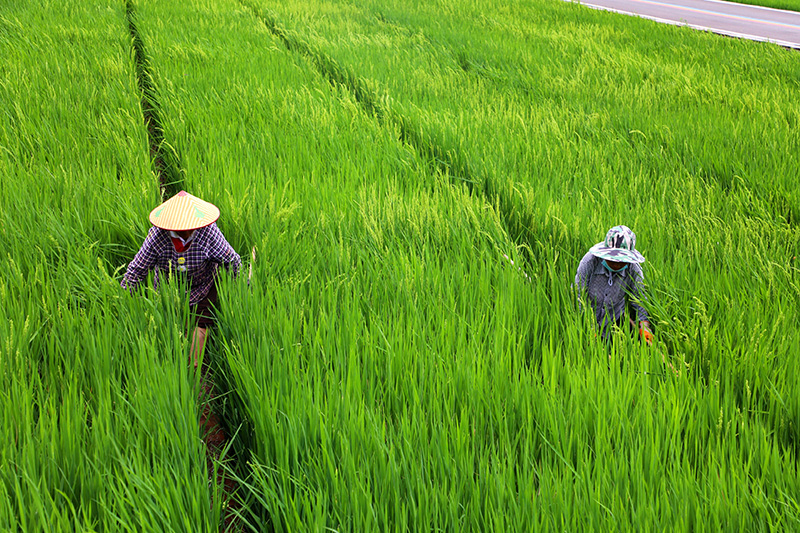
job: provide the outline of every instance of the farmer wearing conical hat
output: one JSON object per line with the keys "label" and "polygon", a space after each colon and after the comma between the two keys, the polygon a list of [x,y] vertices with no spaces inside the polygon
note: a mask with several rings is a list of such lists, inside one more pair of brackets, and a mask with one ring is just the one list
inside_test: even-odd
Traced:
{"label": "farmer wearing conical hat", "polygon": [[[587,296],[592,306],[597,324],[604,339],[609,340],[613,324],[622,327],[625,323],[638,332],[642,339],[650,345],[653,338],[650,328],[647,312],[640,302],[644,299],[643,274],[641,265],[646,260],[635,248],[636,235],[626,226],[619,225],[609,230],[604,241],[593,246],[582,258],[575,279],[575,285],[581,294]],[[625,315],[629,307],[635,317]]]}
{"label": "farmer wearing conical hat", "polygon": [[218,207],[182,191],[151,211],[149,219],[153,226],[150,230],[141,248],[129,264],[121,284],[123,288],[133,289],[148,275],[149,270],[154,270],[154,285],[157,286],[160,275],[168,275],[177,272],[187,275],[190,285],[189,301],[196,324],[194,331],[191,350],[195,364],[203,349],[209,328],[214,323],[213,308],[217,300],[215,277],[220,265],[237,275],[242,260],[227,241],[215,223],[220,213]]}

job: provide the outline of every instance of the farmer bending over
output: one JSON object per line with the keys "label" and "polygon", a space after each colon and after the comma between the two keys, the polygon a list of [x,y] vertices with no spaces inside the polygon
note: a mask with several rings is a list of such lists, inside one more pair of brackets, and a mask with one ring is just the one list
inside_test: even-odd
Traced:
{"label": "farmer bending over", "polygon": [[154,270],[154,287],[158,284],[160,274],[170,275],[176,271],[188,277],[190,288],[189,302],[195,326],[192,336],[191,353],[195,366],[204,347],[209,328],[214,324],[213,307],[217,301],[215,277],[220,264],[237,275],[242,260],[225,238],[215,223],[220,213],[218,207],[182,191],[151,211],[149,218],[152,226],[141,248],[129,264],[121,284],[123,288],[133,289],[145,278],[150,270]]}
{"label": "farmer bending over", "polygon": [[[646,260],[635,248],[636,235],[626,226],[621,225],[609,229],[604,241],[593,246],[582,258],[575,279],[575,285],[581,295],[586,294],[592,306],[597,324],[604,339],[609,340],[613,324],[622,327],[625,323],[634,331],[638,330],[641,337],[648,344],[652,343],[653,336],[650,330],[647,312],[638,301],[643,300],[643,274],[640,264]],[[626,310],[629,306],[636,315],[636,322],[632,316],[626,316]]]}

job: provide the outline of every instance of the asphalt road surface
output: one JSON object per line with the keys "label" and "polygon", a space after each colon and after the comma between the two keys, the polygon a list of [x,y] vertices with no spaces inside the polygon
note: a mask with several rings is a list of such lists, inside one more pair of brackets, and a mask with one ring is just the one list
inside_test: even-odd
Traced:
{"label": "asphalt road surface", "polygon": [[579,0],[580,4],[588,7],[641,17],[664,23],[687,26],[700,30],[705,30],[724,35],[753,40],[770,42],[786,47],[800,50],[800,12],[787,11],[717,0]]}

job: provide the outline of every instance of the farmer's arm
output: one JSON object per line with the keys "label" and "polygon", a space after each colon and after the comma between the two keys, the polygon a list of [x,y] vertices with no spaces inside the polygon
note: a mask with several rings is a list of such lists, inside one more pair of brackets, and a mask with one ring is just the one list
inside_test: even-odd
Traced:
{"label": "farmer's arm", "polygon": [[591,276],[596,266],[596,257],[590,253],[586,253],[579,264],[575,278],[574,286],[580,295],[586,290]]}
{"label": "farmer's arm", "polygon": [[649,326],[649,318],[648,313],[642,304],[647,300],[645,292],[642,267],[638,264],[631,264],[631,282],[630,293],[632,297],[630,300],[630,304],[637,316],[637,323],[645,322]]}
{"label": "farmer's arm", "polygon": [[227,241],[215,223],[210,227],[209,244],[209,255],[212,260],[222,265],[235,276],[238,274],[241,264],[241,258]]}
{"label": "farmer's arm", "polygon": [[152,226],[142,246],[128,266],[121,283],[122,287],[131,290],[135,289],[142,280],[145,279],[149,271],[157,264],[158,258],[157,244],[158,238],[158,229]]}
{"label": "farmer's arm", "polygon": [[653,336],[650,328],[649,317],[647,311],[642,304],[646,299],[643,277],[643,272],[639,264],[631,264],[631,286],[630,291],[631,295],[630,304],[637,317],[637,321],[642,339],[648,344],[652,344]]}
{"label": "farmer's arm", "polygon": [[593,272],[596,267],[596,257],[590,253],[586,253],[582,259],[578,267],[573,286],[576,292],[578,307],[579,312],[583,310],[582,298],[586,295],[587,288]]}

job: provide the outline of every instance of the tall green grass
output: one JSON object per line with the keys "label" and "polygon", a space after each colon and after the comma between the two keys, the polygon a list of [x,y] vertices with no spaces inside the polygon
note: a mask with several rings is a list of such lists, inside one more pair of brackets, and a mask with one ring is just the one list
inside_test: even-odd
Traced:
{"label": "tall green grass", "polygon": [[756,5],[770,8],[794,11],[800,11],[800,3],[795,0],[737,0],[737,3]]}
{"label": "tall green grass", "polygon": [[[423,149],[432,146],[500,208],[512,237],[536,251],[533,260],[541,264],[556,248],[569,261],[560,267],[566,286],[582,253],[610,226],[623,221],[635,229],[652,267],[649,272],[654,290],[669,297],[653,304],[663,316],[661,335],[671,350],[694,359],[698,352],[685,338],[694,295],[710,308],[710,318],[726,323],[743,321],[739,299],[760,301],[753,306],[766,311],[731,328],[735,337],[722,351],[735,350],[750,340],[746,333],[778,322],[781,331],[793,331],[781,321],[797,307],[773,307],[767,280],[778,280],[780,297],[796,299],[797,212],[796,167],[797,136],[791,132],[798,115],[797,103],[788,97],[796,86],[797,64],[788,52],[752,43],[738,43],[597,13],[579,11],[568,5],[542,5],[539,11],[518,3],[505,7],[484,3],[453,12],[435,5],[364,8],[350,4],[314,3],[274,6],[258,11],[265,20],[273,22],[363,87],[370,87],[385,113],[414,132]],[[781,346],[767,352],[785,353],[793,341],[772,339]],[[662,264],[671,273],[667,284],[660,280]],[[750,295],[736,286],[760,287]],[[714,356],[705,366],[720,364]],[[689,298],[675,293],[689,289]]]}
{"label": "tall green grass", "polygon": [[[180,156],[187,190],[221,206],[220,226],[238,251],[258,250],[252,282],[222,278],[219,329],[211,336],[218,382],[229,390],[219,401],[236,436],[243,524],[254,530],[406,530],[795,529],[798,522],[798,305],[797,103],[798,63],[784,51],[551,3],[278,2],[213,0],[190,4],[151,0],[132,3],[159,102],[166,143]],[[143,291],[133,298],[118,289],[119,268],[134,255],[147,228],[146,214],[160,199],[150,167],[124,5],[11,3],[1,16],[0,167],[0,269],[0,397],[5,408],[0,427],[0,527],[13,530],[209,530],[218,527],[222,500],[209,485],[196,417],[196,377],[187,367],[185,286]],[[596,338],[591,318],[578,313],[570,286],[579,257],[614,223],[633,226],[643,252],[657,342],[651,349],[621,335],[608,347]],[[501,257],[506,252],[530,275],[530,281]],[[682,371],[675,377],[661,361],[664,356]]]}
{"label": "tall green grass", "polygon": [[159,200],[159,186],[151,171],[124,8],[120,3],[41,2],[34,5],[12,1],[0,13],[0,101],[4,110],[0,115],[0,270],[0,405],[0,529],[10,531],[181,531],[214,528],[219,520],[220,498],[213,503],[197,422],[195,376],[188,369],[188,352],[183,330],[186,315],[178,287],[132,297],[119,288],[119,270],[134,254],[147,230],[146,214]]}
{"label": "tall green grass", "polygon": [[[797,137],[791,128],[798,115],[798,103],[789,96],[797,85],[797,63],[788,51],[753,43],[741,43],[593,12],[583,12],[563,4],[472,4],[456,11],[433,4],[370,8],[335,2],[294,3],[290,5],[261,2],[260,15],[355,80],[360,87],[372,87],[386,114],[420,132],[418,145],[438,147],[456,169],[466,169],[486,197],[498,202],[508,229],[517,240],[533,249],[539,265],[557,249],[568,262],[559,267],[566,287],[582,254],[609,226],[624,221],[638,232],[649,266],[654,307],[661,326],[660,336],[673,354],[682,354],[701,368],[704,379],[725,367],[725,354],[748,351],[754,331],[781,331],[785,335],[770,335],[771,348],[755,350],[759,369],[771,353],[790,354],[797,341],[791,325],[796,319],[797,192]],[[713,328],[728,324],[726,333],[700,344],[690,341],[699,327],[698,314]],[[772,375],[782,380],[784,366]]]}
{"label": "tall green grass", "polygon": [[[220,367],[232,390],[227,416],[244,424],[238,443],[245,465],[246,519],[254,528],[363,530],[410,529],[758,529],[796,527],[798,521],[796,359],[797,337],[797,194],[791,125],[799,110],[786,93],[796,85],[797,64],[777,50],[591,13],[560,4],[435,6],[419,17],[413,4],[395,4],[390,14],[371,4],[236,2],[216,0],[190,6],[148,1],[137,9],[163,107],[167,136],[183,156],[188,186],[223,209],[220,226],[238,250],[259,247],[251,287],[224,279],[218,335]],[[633,226],[644,254],[658,341],[652,350],[621,337],[609,348],[595,339],[588,318],[575,313],[570,285],[579,257],[615,223]],[[508,250],[533,278],[530,284],[501,258]],[[661,362],[662,353],[682,370],[676,379]]]}

